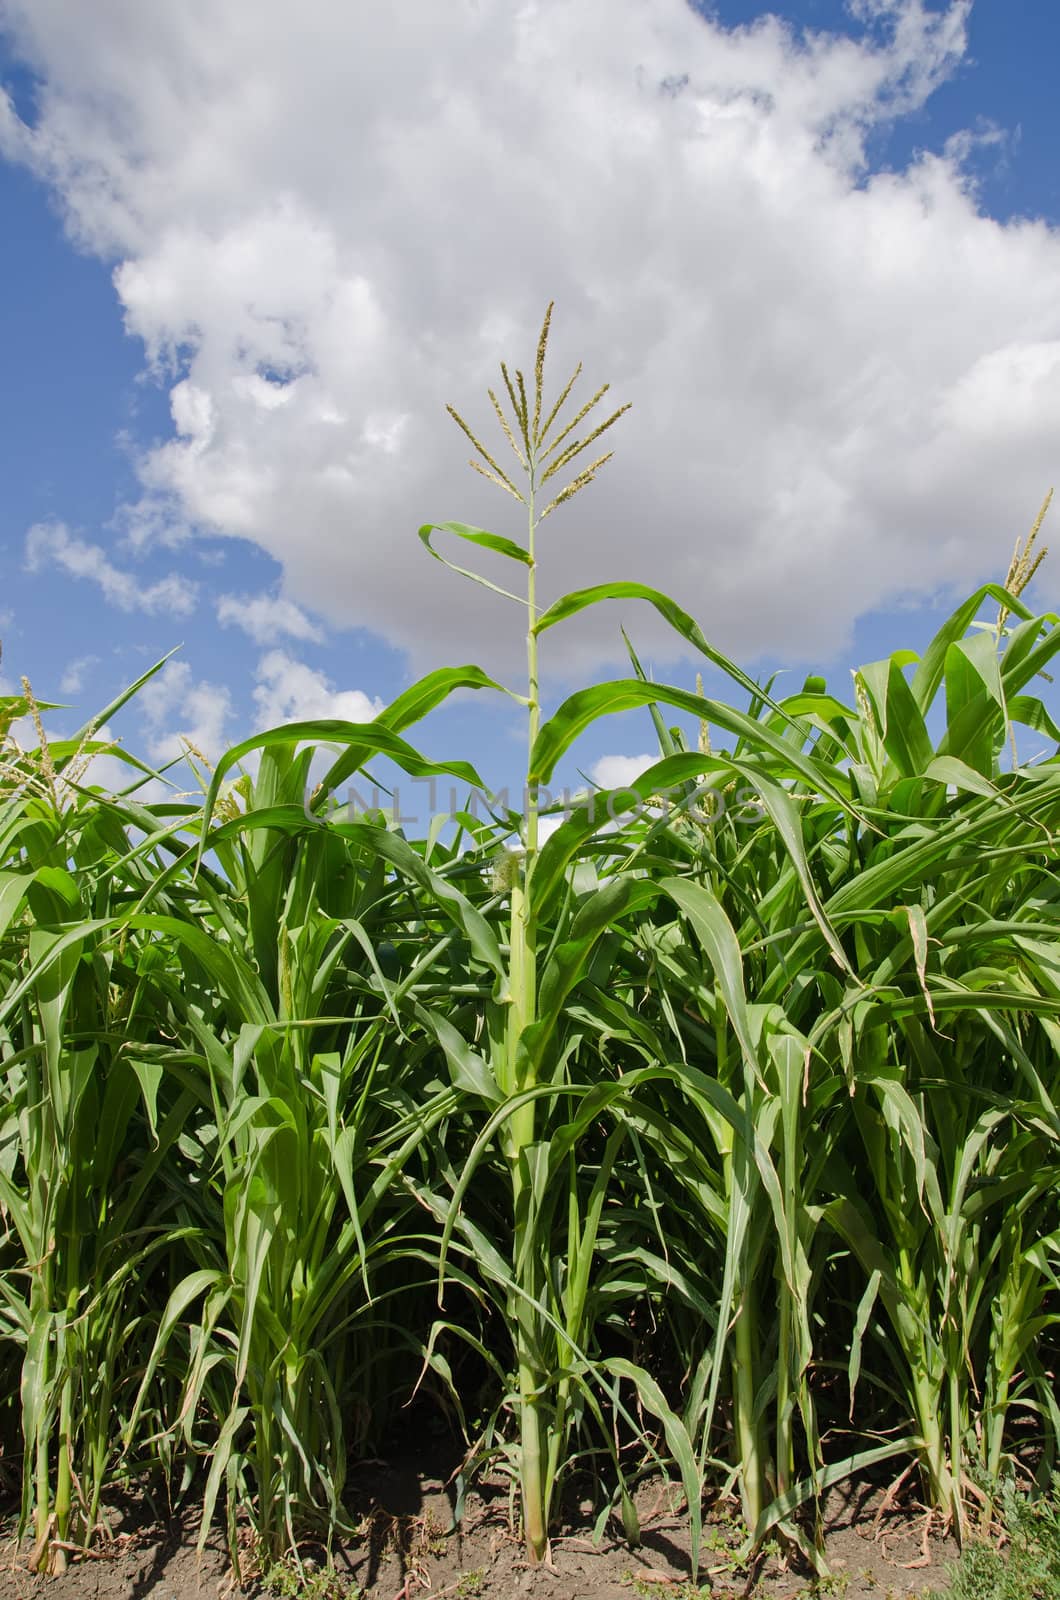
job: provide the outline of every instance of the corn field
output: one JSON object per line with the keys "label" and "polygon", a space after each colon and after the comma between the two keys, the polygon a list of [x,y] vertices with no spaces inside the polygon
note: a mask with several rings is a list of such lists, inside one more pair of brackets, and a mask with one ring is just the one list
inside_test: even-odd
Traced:
{"label": "corn field", "polygon": [[[609,460],[582,455],[622,415],[546,394],[547,316],[531,377],[503,368],[494,448],[454,411],[481,471],[522,507],[522,542],[454,522],[421,529],[425,549],[448,566],[455,547],[508,564],[511,586],[455,566],[519,614],[528,641],[526,682],[504,689],[474,665],[434,671],[368,723],[302,722],[261,733],[227,753],[196,798],[141,799],[151,770],[119,747],[129,783],[115,794],[91,782],[100,730],[142,686],[137,684],[72,738],[49,740],[33,692],[0,703],[5,737],[20,718],[37,731],[5,746],[0,807],[0,1409],[4,1462],[21,1474],[21,1524],[42,1572],[99,1537],[116,1487],[191,1497],[230,1537],[247,1524],[268,1556],[353,1533],[345,1482],[351,1461],[378,1451],[411,1395],[438,1408],[461,1443],[463,1482],[482,1469],[506,1473],[529,1558],[545,1559],[573,1482],[591,1483],[597,1524],[637,1538],[635,1488],[661,1471],[682,1485],[695,1560],[704,1506],[723,1493],[738,1497],[750,1551],[776,1537],[822,1568],[819,1500],[852,1476],[907,1482],[959,1536],[981,1521],[1007,1474],[1046,1483],[1057,1464],[1060,1291],[1060,734],[1038,688],[1060,646],[1059,619],[1026,609],[1031,548],[944,622],[929,646],[860,667],[847,693],[811,676],[796,694],[750,679],[667,595],[634,583],[608,582],[540,607],[535,586],[556,512]],[[475,793],[486,786],[470,762],[421,756],[414,730],[452,694],[506,693],[527,717],[526,807],[465,812],[409,838],[391,813],[335,806],[344,787],[380,762]],[[553,629],[616,599],[630,629],[650,607],[731,696],[651,681],[631,646],[629,677],[580,689],[547,712],[539,689]],[[588,794],[552,818],[542,791],[579,736],[600,717],[639,708],[655,724],[659,759],[628,790]]]}

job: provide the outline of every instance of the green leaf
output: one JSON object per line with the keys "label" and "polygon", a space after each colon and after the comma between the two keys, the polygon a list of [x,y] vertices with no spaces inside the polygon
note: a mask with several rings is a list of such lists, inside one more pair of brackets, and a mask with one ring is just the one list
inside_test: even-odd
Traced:
{"label": "green leaf", "polygon": [[1003,740],[1004,706],[995,647],[992,637],[985,632],[951,643],[945,659],[947,731],[939,747],[939,754],[953,756],[988,778],[994,775],[996,754]]}
{"label": "green leaf", "polygon": [[532,565],[528,550],[503,537],[459,522],[448,522],[440,524],[426,524],[419,529],[419,538],[431,556],[455,573],[521,605],[526,606],[526,597],[513,594],[473,571],[450,562],[433,547],[431,536],[435,531],[447,532],[468,543],[485,549],[526,566]]}
{"label": "green leaf", "polygon": [[557,600],[539,617],[534,631],[539,635],[548,629],[589,607],[609,601],[640,599],[648,603],[668,622],[675,632],[743,688],[756,700],[762,701],[787,719],[786,714],[736,663],[709,643],[698,624],[665,593],[636,582],[614,581],[569,593]]}
{"label": "green leaf", "polygon": [[205,851],[208,830],[221,786],[227,773],[247,755],[255,751],[302,744],[342,744],[350,747],[346,754],[350,772],[358,770],[372,757],[385,756],[413,776],[451,775],[476,788],[484,787],[474,767],[463,761],[440,763],[427,760],[390,729],[379,721],[360,724],[328,719],[291,723],[246,739],[225,753],[218,761],[204,805],[200,855]]}
{"label": "green leaf", "polygon": [[774,755],[785,775],[802,775],[812,786],[812,791],[826,794],[845,810],[852,810],[845,792],[849,786],[844,774],[804,755],[799,750],[772,731],[767,725],[714,700],[664,685],[643,683],[637,680],[618,680],[591,687],[571,695],[542,727],[530,755],[529,783],[541,785],[547,784],[559,759],[586,728],[599,718],[661,701],[708,720],[714,725],[747,741],[749,748]]}
{"label": "green leaf", "polygon": [[923,654],[913,679],[912,690],[922,715],[927,716],[945,674],[949,648],[964,638],[978,613],[988,599],[1006,608],[1014,615],[1024,619],[1030,619],[1032,614],[1023,602],[1009,593],[1000,585],[993,583],[982,586],[964,601],[939,630]]}
{"label": "green leaf", "polygon": [[641,1367],[623,1358],[613,1357],[600,1363],[603,1369],[632,1383],[636,1389],[640,1405],[662,1423],[669,1450],[680,1472],[686,1499],[690,1526],[691,1563],[693,1582],[698,1577],[701,1543],[701,1509],[702,1487],[694,1449],[684,1425],[668,1404],[657,1382]]}

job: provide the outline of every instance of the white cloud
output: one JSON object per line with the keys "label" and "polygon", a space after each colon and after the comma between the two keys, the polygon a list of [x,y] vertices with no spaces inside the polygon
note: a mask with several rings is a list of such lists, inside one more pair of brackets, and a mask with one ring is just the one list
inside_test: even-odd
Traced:
{"label": "white cloud", "polygon": [[72,535],[62,522],[36,524],[26,536],[26,563],[29,571],[38,572],[57,569],[72,577],[89,580],[97,585],[108,602],[126,612],[141,611],[151,614],[163,612],[185,617],[195,609],[197,586],[179,574],[171,574],[153,583],[141,584],[132,574],[115,566],[103,548]]}
{"label": "white cloud", "polygon": [[318,719],[333,719],[359,723],[371,720],[383,710],[383,703],[358,690],[336,690],[326,676],[280,650],[265,653],[258,664],[257,683],[253,693],[257,724],[262,730],[291,722]]}
{"label": "white cloud", "polygon": [[657,753],[633,756],[619,755],[606,755],[598,759],[590,769],[589,775],[595,785],[602,789],[620,789],[632,783],[661,758]]}
{"label": "white cloud", "polygon": [[225,729],[233,714],[231,697],[226,687],[193,678],[191,667],[185,662],[171,661],[139,691],[136,703],[145,720],[148,732],[148,750],[152,760],[159,763],[177,760],[185,755],[185,746],[190,745],[213,763],[230,742]]}
{"label": "white cloud", "polygon": [[539,844],[544,844],[568,818],[565,814],[561,813],[554,816],[544,816],[540,818],[538,828],[538,836]]}
{"label": "white cloud", "polygon": [[78,694],[82,692],[86,677],[92,666],[98,663],[99,657],[92,654],[73,659],[67,666],[60,680],[60,691],[65,694]]}
{"label": "white cloud", "polygon": [[301,609],[285,598],[262,593],[255,595],[221,595],[217,602],[217,617],[222,625],[235,624],[260,644],[273,642],[280,634],[307,641],[319,642],[322,637],[320,630],[310,620]]}
{"label": "white cloud", "polygon": [[[618,457],[582,501],[542,530],[543,585],[553,592],[610,576],[642,578],[672,590],[730,652],[824,655],[840,646],[854,616],[883,601],[997,573],[1053,476],[1060,397],[1060,236],[1041,222],[998,224],[981,214],[965,168],[967,137],[892,173],[867,174],[864,144],[873,127],[918,108],[964,57],[967,3],[927,10],[921,0],[857,0],[870,28],[862,39],[816,34],[801,42],[773,17],[732,31],[697,14],[685,0],[408,1],[394,9],[305,0],[296,28],[282,0],[130,7],[127,0],[5,0],[7,26],[43,82],[32,130],[0,101],[0,146],[31,164],[59,193],[76,239],[112,262],[127,326],[171,386],[173,434],[142,458],[143,499],[129,517],[146,538],[189,526],[250,540],[282,562],[285,594],[336,624],[365,624],[413,651],[417,663],[516,654],[519,636],[503,603],[461,584],[419,552],[416,524],[452,516],[518,533],[518,511],[462,468],[467,452],[442,410],[446,400],[484,424],[499,355],[529,361],[543,303],[557,298],[553,382],[584,356],[587,384],[608,379],[636,408],[614,436]],[[622,662],[616,614],[550,633],[545,657],[572,667],[605,651]],[[643,648],[659,647],[650,618],[627,606],[621,615]]]}

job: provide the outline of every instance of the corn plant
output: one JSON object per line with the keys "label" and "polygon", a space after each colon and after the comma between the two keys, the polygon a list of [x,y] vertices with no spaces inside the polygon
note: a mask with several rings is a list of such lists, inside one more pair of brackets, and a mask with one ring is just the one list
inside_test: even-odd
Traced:
{"label": "corn plant", "polygon": [[[1060,1159],[1057,845],[1060,730],[1037,687],[1060,647],[1058,619],[1027,609],[1039,521],[1004,580],[969,596],[926,647],[859,668],[847,695],[814,678],[782,697],[715,650],[691,616],[658,589],[617,580],[539,603],[550,518],[590,485],[611,456],[594,448],[626,410],[573,399],[580,368],[553,398],[545,392],[550,308],[529,379],[505,365],[489,401],[501,433],[495,450],[453,409],[482,473],[522,509],[518,540],[452,521],[419,530],[428,553],[518,609],[526,639],[526,681],[506,689],[474,664],[430,672],[368,724],[308,720],[258,734],[224,755],[199,797],[138,798],[144,769],[128,754],[129,788],[114,796],[91,784],[98,729],[127,695],[70,740],[49,741],[31,692],[0,705],[0,733],[28,715],[38,748],[6,746],[0,780],[0,1376],[23,1431],[23,1517],[33,1566],[56,1570],[105,1523],[108,1494],[121,1482],[199,1499],[203,1540],[222,1506],[237,1567],[248,1522],[266,1561],[286,1560],[306,1532],[353,1535],[345,1478],[350,1451],[384,1449],[392,1409],[426,1386],[466,1433],[466,1464],[509,1473],[531,1560],[546,1558],[566,1485],[583,1473],[593,1482],[598,1530],[615,1516],[636,1541],[635,1486],[648,1471],[678,1471],[697,1558],[703,1493],[738,1496],[751,1555],[772,1533],[826,1570],[815,1501],[840,1478],[884,1468],[963,1534],[992,1523],[997,1484],[1014,1473],[1045,1488],[1056,1465]],[[399,816],[335,805],[343,785],[386,765],[483,789],[468,762],[427,760],[406,737],[454,692],[506,693],[527,718],[526,803],[406,838]],[[652,607],[729,697],[650,680],[630,644],[630,676],[578,689],[547,715],[542,687],[550,632],[603,603]],[[585,793],[545,838],[542,790],[582,733],[602,716],[640,708],[653,718],[659,759],[624,793]],[[450,561],[439,538],[454,539],[519,574],[507,587]],[[669,717],[700,724],[695,749]]]}
{"label": "corn plant", "polygon": [[[997,1477],[1012,1377],[1029,1354],[1019,1385],[1025,1405],[1050,1416],[1055,1403],[1030,1347],[1051,1321],[1049,1240],[1055,1227],[1055,989],[1048,962],[1056,928],[1051,893],[1041,899],[1041,867],[1055,854],[1056,778],[1053,765],[1002,775],[997,762],[1015,722],[1047,728],[1048,714],[1023,688],[1060,648],[1056,619],[1033,619],[1008,592],[990,588],[970,597],[929,646],[909,684],[905,652],[856,675],[856,707],[844,708],[818,682],[759,715],[782,739],[798,737],[824,778],[803,795],[794,770],[785,779],[785,807],[759,782],[755,826],[714,825],[689,851],[702,879],[679,894],[694,941],[712,960],[701,976],[682,941],[652,928],[654,958],[687,994],[704,1026],[690,1042],[725,1074],[728,1029],[761,1042],[743,1100],[773,1157],[781,1188],[743,1236],[734,1206],[738,1189],[744,1211],[774,1177],[759,1155],[737,1184],[726,1137],[717,1141],[724,1179],[706,1205],[724,1228],[727,1250],[743,1250],[723,1293],[719,1326],[735,1300],[732,1334],[736,1469],[748,1523],[760,1536],[805,1496],[854,1466],[916,1449],[931,1502],[960,1528],[977,1452],[972,1440],[973,1401],[989,1390],[987,1471]],[[838,1231],[865,1275],[848,1313],[851,1402],[869,1329],[886,1339],[888,1382],[904,1372],[911,1435],[835,1464],[818,1462],[811,1372],[810,1293],[845,1292],[822,1264]],[[997,661],[997,635],[968,628],[988,597],[1022,618]],[[762,751],[754,734],[713,763],[735,780]],[[771,1234],[778,1316],[763,1330],[758,1287],[769,1281],[762,1258]],[[926,718],[943,683],[949,718],[936,748],[928,737]],[[810,1476],[793,1486],[792,1419],[800,1418]],[[841,783],[849,772],[849,805],[841,810],[822,790]],[[761,1433],[772,1402],[777,1438],[770,1452]]]}
{"label": "corn plant", "polygon": [[[321,739],[351,749],[403,759],[411,769],[477,778],[465,764],[438,767],[422,761],[392,730],[401,708],[392,708],[392,724],[360,729],[348,724],[294,724],[236,748],[214,775],[195,858],[210,854],[220,871],[199,860],[197,904],[175,919],[153,909],[155,885],[135,909],[129,924],[165,933],[180,957],[169,975],[152,974],[179,1045],[161,1065],[196,1094],[197,1116],[186,1150],[202,1176],[191,1271],[173,1287],[144,1380],[143,1393],[176,1336],[187,1370],[179,1420],[188,1444],[209,1454],[203,1539],[222,1488],[226,1491],[230,1547],[237,1554],[237,1512],[252,1505],[258,1543],[271,1560],[296,1546],[300,1531],[348,1527],[341,1503],[352,1414],[355,1439],[370,1426],[372,1345],[381,1327],[400,1327],[400,1314],[387,1317],[389,1299],[407,1288],[407,1263],[415,1257],[414,1201],[400,1180],[445,1115],[453,1094],[442,1085],[424,1089],[423,1052],[405,1034],[376,950],[407,908],[422,923],[433,898],[440,919],[469,939],[499,974],[502,962],[486,920],[380,819],[325,823],[306,807],[313,750]],[[224,787],[226,771],[254,750],[258,771]],[[205,1411],[211,1431],[196,1434]]]}
{"label": "corn plant", "polygon": [[[758,726],[744,714],[694,695],[633,680],[584,689],[542,723],[539,648],[546,631],[600,602],[639,599],[653,605],[682,637],[754,695],[755,684],[710,646],[694,622],[666,596],[642,585],[619,581],[565,596],[543,611],[537,604],[538,529],[546,517],[590,484],[611,455],[603,454],[578,471],[579,458],[624,414],[624,405],[593,425],[606,384],[562,427],[562,415],[580,368],[549,408],[543,396],[550,307],[539,340],[532,384],[501,365],[510,416],[491,389],[489,399],[519,468],[510,475],[460,415],[449,408],[477,452],[472,465],[526,508],[527,534],[524,546],[458,522],[421,528],[421,538],[433,555],[437,530],[503,557],[526,573],[523,596],[499,591],[526,610],[527,692],[514,695],[526,708],[529,743],[525,816],[507,866],[509,907],[508,987],[499,1004],[490,1003],[482,1032],[488,1048],[477,1076],[493,1106],[448,1205],[443,1252],[461,1231],[491,1266],[512,1331],[516,1366],[514,1401],[519,1427],[517,1458],[525,1536],[533,1559],[545,1556],[556,1486],[570,1462],[569,1438],[576,1423],[599,1413],[601,1383],[621,1412],[620,1384],[631,1383],[640,1407],[659,1419],[685,1482],[695,1539],[701,1489],[700,1471],[687,1431],[645,1368],[593,1351],[594,1277],[616,1165],[630,1136],[650,1117],[637,1096],[654,1080],[680,1075],[686,1093],[697,1098],[703,1114],[744,1131],[746,1118],[726,1086],[674,1059],[655,1058],[634,1072],[615,1078],[591,1033],[572,1023],[568,999],[602,961],[605,941],[664,893],[682,893],[682,884],[629,871],[600,878],[580,857],[602,820],[585,813],[564,824],[542,848],[539,843],[539,789],[572,742],[598,715],[667,698],[671,705],[713,717],[736,734]],[[464,1203],[496,1141],[508,1173],[512,1230],[503,1242],[474,1230]],[[614,1129],[582,1182],[579,1149],[603,1116]],[[696,777],[700,763],[686,756],[657,780]],[[768,731],[763,738],[798,768],[800,758]],[[626,1525],[632,1527],[632,1502],[621,1489]],[[575,475],[556,493],[555,484],[568,469]],[[444,1049],[446,1037],[429,1014]]]}
{"label": "corn plant", "polygon": [[157,1178],[179,1132],[180,1114],[158,1121],[155,1082],[139,1060],[139,1047],[153,1036],[153,1018],[131,1003],[119,970],[130,953],[108,937],[158,865],[131,847],[128,829],[146,820],[134,803],[102,805],[81,786],[100,748],[93,730],[122,705],[122,698],[72,740],[48,744],[29,684],[23,701],[6,707],[8,718],[24,712],[36,722],[40,748],[26,753],[7,740],[0,800],[0,932],[4,994],[0,1006],[4,1093],[0,1109],[0,1207],[19,1244],[20,1258],[0,1278],[4,1331],[21,1352],[20,1392],[24,1443],[22,1525],[35,1522],[32,1566],[56,1572],[99,1524],[102,1489],[117,1452],[112,1411],[129,1401],[130,1378],[153,1309],[143,1291],[153,1258],[172,1235],[173,1222],[157,1204]]}

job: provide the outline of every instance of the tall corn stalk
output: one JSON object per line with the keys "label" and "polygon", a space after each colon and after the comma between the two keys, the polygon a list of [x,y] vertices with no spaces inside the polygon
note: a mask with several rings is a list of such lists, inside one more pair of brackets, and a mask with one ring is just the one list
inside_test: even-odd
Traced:
{"label": "tall corn stalk", "polygon": [[[112,941],[128,898],[144,887],[157,863],[149,858],[180,824],[157,827],[133,801],[103,803],[81,787],[101,746],[93,730],[128,698],[124,696],[72,740],[49,743],[29,684],[20,709],[34,721],[40,746],[25,752],[7,740],[0,783],[0,941],[2,945],[0,1157],[0,1211],[18,1239],[22,1264],[0,1278],[0,1325],[21,1351],[21,1413],[25,1445],[21,1526],[35,1527],[30,1566],[53,1572],[64,1570],[68,1551],[92,1539],[100,1523],[102,1491],[120,1450],[114,1412],[128,1402],[131,1365],[146,1342],[151,1308],[144,1290],[153,1259],[166,1243],[167,1220],[158,1178],[179,1131],[180,1117],[157,1120],[156,1083],[143,1067],[142,1052],[155,1038],[154,1015],[131,999],[122,977],[136,950]],[[150,849],[133,849],[129,832],[148,822]]]}
{"label": "tall corn stalk", "polygon": [[[607,452],[583,466],[540,508],[546,485],[566,472],[629,408],[625,404],[594,426],[588,420],[608,389],[606,383],[561,427],[561,414],[580,372],[580,366],[545,414],[544,371],[552,308],[548,306],[537,346],[532,393],[521,371],[500,368],[512,414],[511,421],[492,388],[488,397],[525,482],[521,489],[452,406],[447,408],[476,450],[471,466],[526,507],[526,543],[523,547],[462,525],[445,525],[460,538],[513,560],[525,568],[526,694],[519,697],[527,709],[528,767],[521,847],[507,858],[510,908],[506,1022],[495,1046],[494,1071],[498,1091],[512,1107],[500,1135],[511,1186],[513,1274],[507,1308],[513,1326],[517,1368],[521,1499],[526,1545],[533,1561],[543,1559],[548,1549],[550,1504],[562,1448],[554,1428],[567,1404],[563,1379],[555,1395],[555,1335],[545,1306],[549,1296],[548,1251],[541,1246],[544,1229],[539,1104],[543,1055],[538,1039],[544,1021],[539,1004],[539,923],[532,890],[539,852],[539,789],[529,769],[541,724],[537,583],[539,526],[554,510],[590,484],[611,456]],[[579,1240],[582,1250],[591,1255],[592,1233]],[[432,555],[431,528],[420,533]]]}
{"label": "tall corn stalk", "polygon": [[[197,896],[177,918],[156,915],[153,888],[129,916],[129,926],[156,929],[178,953],[178,970],[156,977],[178,1045],[162,1064],[195,1091],[198,1124],[187,1152],[200,1171],[193,1269],[173,1287],[142,1387],[143,1396],[175,1339],[187,1358],[179,1424],[188,1444],[208,1455],[202,1540],[221,1495],[226,1499],[230,1549],[238,1562],[237,1514],[250,1507],[262,1557],[276,1560],[310,1528],[328,1537],[350,1526],[342,1500],[348,1451],[372,1426],[373,1377],[383,1365],[372,1345],[379,1330],[401,1326],[389,1302],[408,1289],[407,1263],[417,1254],[418,1214],[403,1179],[452,1106],[452,1091],[425,1086],[424,1051],[406,1037],[377,952],[412,889],[420,896],[414,915],[426,922],[436,901],[438,920],[468,935],[498,972],[502,962],[489,928],[464,896],[433,874],[421,854],[377,818],[322,821],[307,804],[313,750],[325,740],[359,765],[371,752],[405,760],[414,769],[477,778],[471,767],[424,763],[387,724],[298,723],[266,733],[229,752],[212,777],[197,842],[187,853],[197,869]],[[252,749],[260,753],[256,776],[225,786],[225,774]],[[199,1433],[203,1411],[211,1417],[211,1433]]]}
{"label": "tall corn stalk", "polygon": [[[594,686],[571,697],[546,723],[541,717],[539,645],[545,631],[602,602],[638,600],[653,605],[681,638],[751,693],[759,694],[751,680],[709,644],[692,619],[662,593],[633,582],[612,582],[564,596],[542,611],[536,603],[539,522],[589,484],[610,455],[593,460],[538,512],[539,492],[620,418],[623,406],[593,428],[587,420],[606,392],[605,385],[553,436],[580,367],[543,420],[543,376],[551,307],[539,339],[532,394],[521,373],[502,370],[513,421],[491,389],[489,398],[526,483],[521,490],[458,412],[450,411],[478,453],[471,465],[527,509],[526,546],[454,522],[438,528],[525,568],[525,595],[498,592],[525,607],[527,622],[527,693],[515,696],[527,707],[529,750],[521,851],[509,859],[510,935],[506,1010],[492,1009],[486,1027],[496,1107],[478,1139],[447,1207],[443,1254],[455,1232],[472,1237],[463,1204],[493,1138],[499,1138],[511,1186],[512,1234],[506,1248],[491,1250],[491,1260],[504,1260],[503,1287],[517,1365],[518,1461],[525,1536],[533,1560],[545,1557],[555,1489],[569,1462],[568,1437],[576,1417],[597,1414],[602,1383],[628,1425],[618,1386],[631,1383],[641,1407],[662,1422],[669,1451],[681,1469],[696,1541],[702,1476],[688,1432],[643,1366],[596,1351],[590,1308],[617,1161],[626,1144],[645,1137],[672,1155],[672,1134],[649,1107],[652,1083],[677,1080],[701,1117],[713,1119],[748,1172],[762,1153],[728,1084],[656,1052],[637,1070],[617,1076],[569,1001],[609,959],[604,950],[663,895],[679,895],[684,885],[619,864],[601,878],[588,861],[607,817],[590,802],[539,847],[539,789],[569,745],[597,716],[662,700],[740,733],[758,727],[747,715],[700,696],[635,680]],[[595,1121],[606,1116],[614,1126],[590,1186],[581,1183],[577,1151]],[[655,773],[656,782],[696,781],[704,763],[688,754]],[[616,1457],[626,1529],[635,1532],[633,1507]],[[666,1281],[666,1240],[660,1233],[657,1275]],[[798,770],[799,756],[777,737],[771,742]],[[627,1011],[617,1036],[637,1036]],[[557,1212],[562,1203],[569,1210],[568,1228],[560,1233]],[[434,556],[432,537],[436,528],[428,525],[420,537]],[[738,1338],[755,1338],[748,1313]],[[456,567],[457,571],[496,590],[490,581]],[[633,1180],[640,1187],[640,1157],[634,1157]],[[739,1042],[755,1053],[745,1026]]]}
{"label": "tall corn stalk", "polygon": [[[795,770],[774,769],[796,811],[796,832],[766,785],[758,787],[759,823],[734,827],[730,815],[711,828],[701,853],[710,872],[677,896],[705,953],[729,943],[732,974],[723,1008],[735,1032],[746,992],[764,1017],[775,1008],[804,1063],[786,1095],[762,1051],[744,1091],[764,1144],[774,1146],[781,1194],[752,1231],[751,1295],[765,1237],[780,1266],[778,1312],[764,1324],[734,1268],[734,1461],[747,1519],[759,1536],[843,1469],[916,1448],[929,1501],[961,1530],[971,1481],[986,1464],[971,1442],[976,1393],[989,1392],[989,1472],[1000,1463],[1011,1377],[1029,1354],[1019,1387],[1030,1411],[1051,1409],[1029,1346],[1049,1323],[1046,1307],[1054,1272],[1048,1246],[1028,1249],[1024,1207],[1050,1237],[1055,1224],[1055,1067],[1046,1041],[1055,1025],[1056,988],[1046,955],[1058,935],[1054,909],[1036,893],[1042,862],[1056,858],[1056,765],[1003,775],[997,763],[1013,721],[1057,735],[1043,704],[1023,690],[1060,648],[1056,619],[1034,619],[1011,593],[987,586],[950,618],[907,679],[908,652],[859,671],[855,708],[842,707],[817,679],[773,709],[759,704],[759,721],[815,762],[821,777],[802,794]],[[910,1433],[895,1445],[860,1450],[843,1463],[815,1463],[810,1347],[785,1330],[788,1299],[803,1329],[808,1287],[846,1295],[841,1274],[822,1267],[837,1232],[864,1274],[852,1297],[847,1334],[851,1413],[867,1340],[881,1339],[887,1356],[872,1380],[885,1385],[902,1373]],[[726,1044],[685,952],[658,937],[656,952],[707,1024],[690,1042],[725,1070]],[[968,630],[988,598],[1010,608],[1020,619],[997,662],[992,630]],[[791,1398],[801,1411],[810,1475],[791,1485]],[[748,733],[728,759],[734,776],[763,756],[763,734]],[[802,1142],[778,1136],[790,1117],[815,1133],[793,1168],[788,1153]],[[936,746],[925,720],[944,685],[948,716]],[[767,1451],[763,1434],[770,1394],[776,1395],[776,1444]],[[857,813],[838,808],[824,790],[846,782]],[[726,1212],[727,1246],[734,1246],[734,1213]]]}

